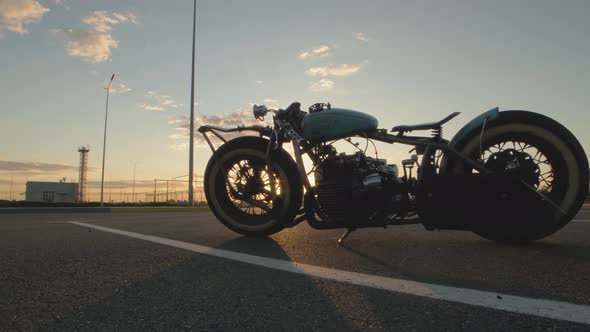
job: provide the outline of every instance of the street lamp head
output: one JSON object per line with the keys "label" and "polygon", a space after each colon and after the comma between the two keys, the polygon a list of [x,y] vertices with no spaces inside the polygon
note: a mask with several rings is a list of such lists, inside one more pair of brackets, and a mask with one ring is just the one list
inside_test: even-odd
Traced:
{"label": "street lamp head", "polygon": [[103,88],[107,90],[108,93],[108,89],[109,91],[113,80],[115,76],[115,74],[113,73],[107,86],[108,87]]}

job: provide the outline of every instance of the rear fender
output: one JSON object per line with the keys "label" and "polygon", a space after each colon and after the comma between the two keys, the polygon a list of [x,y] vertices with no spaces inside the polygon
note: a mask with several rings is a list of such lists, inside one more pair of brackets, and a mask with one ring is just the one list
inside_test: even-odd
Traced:
{"label": "rear fender", "polygon": [[[467,143],[473,136],[480,133],[484,122],[487,126],[499,118],[500,114],[498,106],[494,108],[481,114],[469,122],[460,129],[452,139],[448,145],[461,152],[463,145]],[[444,154],[440,166],[440,173],[442,174],[446,172],[449,166],[449,158],[448,154]]]}

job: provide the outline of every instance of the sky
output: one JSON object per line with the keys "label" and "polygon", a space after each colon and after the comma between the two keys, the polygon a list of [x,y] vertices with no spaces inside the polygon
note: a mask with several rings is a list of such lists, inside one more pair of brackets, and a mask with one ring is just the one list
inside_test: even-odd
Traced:
{"label": "sky", "polygon": [[[196,80],[196,126],[207,123],[230,126],[255,123],[250,112],[253,103],[279,108],[298,100],[305,108],[316,102],[329,102],[335,107],[355,109],[375,115],[383,128],[437,120],[457,110],[463,114],[444,127],[448,139],[473,117],[498,105],[501,110],[520,109],[538,112],[558,120],[576,135],[586,150],[590,151],[589,111],[590,61],[590,1],[392,1],[309,0],[290,1],[262,0],[198,0],[197,7]],[[192,1],[120,0],[0,0],[0,192],[6,192],[12,178],[19,191],[24,191],[25,180],[56,181],[63,177],[76,180],[78,175],[78,145],[89,145],[89,182],[95,186],[100,179],[106,86],[111,74],[116,74],[110,96],[105,178],[125,185],[132,177],[135,163],[137,180],[149,186],[155,178],[171,178],[188,174],[188,139],[187,118],[189,113],[192,23]],[[202,174],[210,153],[197,135],[195,171]],[[408,148],[380,145],[380,155],[398,163]]]}

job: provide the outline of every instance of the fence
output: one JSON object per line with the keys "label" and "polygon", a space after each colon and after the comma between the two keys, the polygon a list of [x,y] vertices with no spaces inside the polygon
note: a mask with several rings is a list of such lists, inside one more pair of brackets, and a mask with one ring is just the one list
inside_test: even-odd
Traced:
{"label": "fence", "polygon": [[[136,189],[134,193],[132,188],[104,188],[104,202],[117,203],[123,202],[126,203],[171,203],[188,202],[188,188],[181,190],[178,186],[165,188],[158,184],[147,192],[145,188]],[[89,187],[87,193],[88,201],[93,202],[100,201],[100,188],[95,188]],[[193,192],[193,199],[195,203],[205,202],[205,196],[201,186],[195,186]]]}
{"label": "fence", "polygon": [[[168,179],[160,179],[137,181],[137,185],[133,188],[132,181],[105,181],[103,197],[104,202],[111,203],[177,203],[188,202],[188,180],[181,180],[177,178]],[[12,191],[0,191],[0,200],[20,201],[25,199],[25,182],[16,183]],[[195,203],[201,203],[206,201],[202,185],[203,181],[201,176],[196,176],[193,188],[193,199]],[[100,202],[100,186],[95,184],[87,186],[86,197],[87,202]]]}
{"label": "fence", "polygon": [[[145,187],[136,188],[135,194],[132,188],[126,187],[111,187],[105,186],[104,193],[104,202],[117,203],[123,202],[132,203],[175,203],[188,201],[188,188],[181,186],[185,189],[180,190],[181,187],[176,180],[175,185],[171,185],[172,182],[168,182],[168,186],[166,186],[164,180],[160,181],[155,181],[154,187],[149,190]],[[14,191],[0,191],[0,200],[12,200],[17,201],[25,199],[24,192]],[[202,181],[197,181],[197,186],[194,187],[193,196],[195,203],[206,202],[205,196],[202,186]],[[89,187],[87,192],[88,202],[96,202],[100,201],[100,187]],[[590,202],[590,194],[586,199]]]}

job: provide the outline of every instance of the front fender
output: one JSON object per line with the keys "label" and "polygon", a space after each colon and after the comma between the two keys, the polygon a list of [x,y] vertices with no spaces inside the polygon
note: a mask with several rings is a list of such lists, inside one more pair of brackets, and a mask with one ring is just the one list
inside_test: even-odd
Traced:
{"label": "front fender", "polygon": [[[499,118],[500,113],[498,107],[494,108],[481,114],[473,119],[461,128],[455,135],[448,145],[459,151],[461,151],[463,147],[474,135],[478,135],[481,131],[484,121],[486,124],[486,126],[490,124],[494,121]],[[450,163],[448,154],[444,154],[440,166],[440,173],[442,174],[446,172],[448,168]]]}

